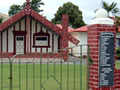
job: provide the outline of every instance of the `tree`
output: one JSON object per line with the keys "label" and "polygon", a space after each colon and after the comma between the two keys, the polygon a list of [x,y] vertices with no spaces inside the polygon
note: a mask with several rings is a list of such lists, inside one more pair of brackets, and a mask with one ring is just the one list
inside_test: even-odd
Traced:
{"label": "tree", "polygon": [[109,5],[109,4],[104,1],[103,1],[102,5],[103,4],[102,6],[108,13],[109,16],[111,12],[114,16],[117,16],[115,15],[119,13],[119,8],[117,7],[117,3],[113,2]]}
{"label": "tree", "polygon": [[62,7],[60,6],[57,11],[55,15],[53,16],[55,16],[51,21],[56,24],[61,24],[62,13],[63,14],[68,14],[69,16],[69,26],[72,26],[73,28],[77,28],[86,24],[84,22],[83,20],[82,13],[79,9],[79,7],[70,2],[66,2],[68,3],[64,3]]}
{"label": "tree", "polygon": [[19,5],[12,4],[14,5],[10,6],[10,10],[8,12],[9,16],[12,16],[20,11],[20,10],[23,8]]}
{"label": "tree", "polygon": [[45,4],[42,2],[40,1],[42,0],[32,0],[31,4],[31,8],[37,12],[39,13],[43,11],[44,10],[40,9],[40,6]]}
{"label": "tree", "polygon": [[[9,16],[12,16],[17,13],[21,10],[24,9],[26,2],[24,2],[23,5],[14,5],[10,6],[10,8],[8,12]],[[44,10],[40,9],[40,6],[45,4],[40,0],[32,0],[31,3],[31,8],[37,12],[39,13],[43,11]]]}
{"label": "tree", "polygon": [[[109,4],[103,1],[102,5],[104,9],[108,12],[108,15],[111,19],[112,17],[116,26],[116,30],[117,32],[120,26],[120,17],[117,16],[120,12],[119,8],[117,7],[117,3],[113,2],[109,5]],[[111,12],[113,16],[110,17],[109,15],[110,15]]]}

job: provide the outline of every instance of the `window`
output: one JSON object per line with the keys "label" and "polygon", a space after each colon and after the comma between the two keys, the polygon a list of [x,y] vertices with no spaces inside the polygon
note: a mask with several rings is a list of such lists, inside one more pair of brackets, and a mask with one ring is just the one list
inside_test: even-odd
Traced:
{"label": "window", "polygon": [[41,30],[40,32],[36,33],[33,34],[33,47],[38,47],[39,48],[43,47],[46,48],[50,47],[50,34],[48,33],[46,33]]}
{"label": "window", "polygon": [[36,41],[47,41],[47,37],[43,37],[37,36],[36,39]]}
{"label": "window", "polygon": [[35,36],[35,46],[48,46],[48,37],[46,36]]}
{"label": "window", "polygon": [[18,41],[23,41],[25,39],[21,36],[17,36],[16,39]]}

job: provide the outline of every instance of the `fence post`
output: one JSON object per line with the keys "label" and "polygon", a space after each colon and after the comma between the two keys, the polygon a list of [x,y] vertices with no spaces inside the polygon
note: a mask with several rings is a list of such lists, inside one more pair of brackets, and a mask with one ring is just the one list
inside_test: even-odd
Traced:
{"label": "fence post", "polygon": [[9,76],[10,84],[10,90],[12,90],[12,61],[10,60],[9,64],[10,62],[10,78]]}

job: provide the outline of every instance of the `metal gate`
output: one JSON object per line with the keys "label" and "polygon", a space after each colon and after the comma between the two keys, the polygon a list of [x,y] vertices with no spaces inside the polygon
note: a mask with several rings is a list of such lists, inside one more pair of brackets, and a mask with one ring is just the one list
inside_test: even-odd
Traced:
{"label": "metal gate", "polygon": [[[43,58],[41,53],[40,55],[39,53],[40,58],[32,58],[27,57],[27,56],[31,56],[34,54],[30,55],[31,54],[25,56],[28,58],[21,57],[23,56],[21,55],[16,55],[13,57],[12,58],[6,57],[2,54],[0,54],[0,90],[88,90],[89,71],[88,64],[89,66],[88,60],[89,62],[89,49],[88,45],[79,45],[79,46],[67,48],[65,49],[68,49],[70,53],[68,53],[68,60],[66,63],[62,58],[62,53],[60,54],[60,58],[48,58],[50,57]],[[50,55],[54,54],[53,52],[51,53],[46,53]],[[72,53],[76,51],[74,50],[79,50],[75,52],[77,53]]]}

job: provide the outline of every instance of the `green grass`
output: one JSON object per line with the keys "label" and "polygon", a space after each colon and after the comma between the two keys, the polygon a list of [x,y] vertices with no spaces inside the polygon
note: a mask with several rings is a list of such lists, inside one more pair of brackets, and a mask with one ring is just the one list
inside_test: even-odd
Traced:
{"label": "green grass", "polygon": [[117,60],[116,63],[116,68],[120,68],[120,60]]}
{"label": "green grass", "polygon": [[[46,90],[56,90],[60,85],[62,86],[62,90],[67,90],[67,86],[68,88],[68,90],[80,90],[80,87],[82,86],[82,90],[86,90],[87,80],[87,67],[86,65],[82,65],[82,73],[80,73],[80,65],[69,64],[69,66],[67,64],[63,64],[62,66],[59,64],[42,64],[42,66],[39,65],[41,64],[21,64],[19,67],[19,64],[13,64],[12,68],[13,70],[12,75],[13,73],[13,89],[11,90],[19,90],[20,87],[21,89],[22,90],[40,90],[40,85],[41,83],[43,88],[44,87],[45,89]],[[0,90],[1,90],[1,82],[4,88],[2,89],[5,90],[9,90],[9,84],[10,82],[8,78],[10,74],[10,71],[9,64],[4,64],[3,67],[0,63]],[[82,85],[80,86],[80,75],[82,75]],[[42,68],[42,69],[40,68],[41,66]],[[69,69],[67,68],[69,67]],[[2,71],[3,69],[3,73]],[[60,90],[59,88],[58,90]],[[1,76],[2,75],[4,76]]]}

